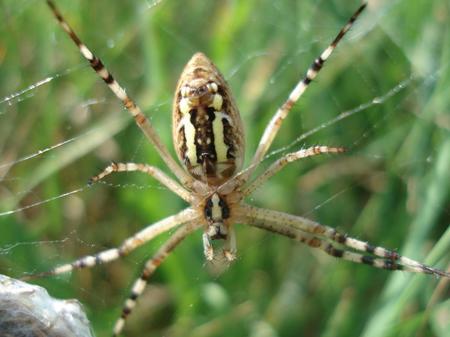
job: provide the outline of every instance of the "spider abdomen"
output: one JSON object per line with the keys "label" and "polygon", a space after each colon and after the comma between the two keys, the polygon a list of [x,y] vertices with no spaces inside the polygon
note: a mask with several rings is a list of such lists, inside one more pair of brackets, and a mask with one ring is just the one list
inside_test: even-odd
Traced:
{"label": "spider abdomen", "polygon": [[238,170],[242,167],[244,146],[242,123],[237,109],[231,95],[229,87],[218,70],[210,60],[203,53],[196,53],[187,64],[180,77],[174,99],[173,114],[173,136],[175,149],[180,160],[187,172],[196,179],[212,185],[219,185],[229,179]]}

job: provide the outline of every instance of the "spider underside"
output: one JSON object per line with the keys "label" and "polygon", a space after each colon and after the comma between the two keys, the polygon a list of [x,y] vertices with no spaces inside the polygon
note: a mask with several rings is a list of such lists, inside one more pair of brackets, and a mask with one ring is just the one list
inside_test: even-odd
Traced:
{"label": "spider underside", "polygon": [[127,254],[162,233],[177,227],[175,232],[146,264],[140,278],[135,281],[130,294],[123,307],[121,316],[114,325],[113,336],[119,335],[139,296],[143,292],[150,277],[159,265],[185,237],[200,227],[203,231],[203,248],[206,259],[212,261],[216,255],[211,240],[225,240],[221,253],[230,262],[236,258],[236,238],[233,225],[239,223],[246,224],[288,237],[324,251],[331,256],[388,270],[399,270],[450,277],[449,273],[427,266],[390,250],[352,238],[333,229],[303,217],[249,205],[243,200],[289,163],[304,158],[326,153],[344,153],[343,147],[315,146],[286,154],[271,164],[267,170],[252,180],[252,174],[264,158],[283,121],[293,106],[316,76],[337,45],[367,5],[361,5],[331,43],[311,65],[304,78],[300,80],[285,102],[276,112],[266,128],[249,166],[243,170],[244,132],[240,116],[229,88],[216,66],[202,53],[196,53],[186,65],[179,79],[174,98],[172,116],[173,124],[172,129],[174,145],[181,167],[171,156],[150,122],[102,63],[81,41],[62,16],[52,1],[46,1],[63,29],[67,33],[96,72],[123,103],[177,180],[170,177],[156,167],[147,164],[127,163],[113,163],[91,179],[90,184],[98,181],[115,172],[140,171],[151,176],[191,205],[177,214],[165,218],[145,228],[124,241],[119,247],[103,251],[95,255],[83,257],[75,261],[34,276],[55,275],[110,262]]}

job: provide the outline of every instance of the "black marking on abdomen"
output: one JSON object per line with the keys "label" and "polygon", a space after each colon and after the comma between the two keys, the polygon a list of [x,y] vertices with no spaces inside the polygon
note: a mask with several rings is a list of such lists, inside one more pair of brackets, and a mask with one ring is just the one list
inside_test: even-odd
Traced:
{"label": "black marking on abdomen", "polygon": [[215,175],[217,158],[217,154],[215,148],[215,140],[213,128],[213,122],[216,117],[216,113],[215,108],[209,107],[207,108],[202,108],[192,109],[190,112],[190,121],[195,129],[195,136],[194,143],[196,148],[197,164],[202,165],[204,173],[207,175]]}
{"label": "black marking on abdomen", "polygon": [[224,142],[227,147],[227,159],[235,159],[235,145],[233,141],[234,138],[233,129],[229,122],[226,118],[222,119],[224,134]]}
{"label": "black marking on abdomen", "polygon": [[182,156],[182,158],[186,167],[190,167],[191,165],[189,158],[187,154],[187,149],[188,151],[186,137],[185,132],[185,128],[186,127],[182,126],[179,131],[178,136],[178,144],[181,144],[181,148],[180,149]]}

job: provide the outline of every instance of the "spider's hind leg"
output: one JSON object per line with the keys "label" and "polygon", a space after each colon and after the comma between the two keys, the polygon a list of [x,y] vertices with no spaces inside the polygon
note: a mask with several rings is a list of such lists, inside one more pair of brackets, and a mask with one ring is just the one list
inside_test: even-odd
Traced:
{"label": "spider's hind leg", "polygon": [[278,109],[265,129],[255,153],[251,161],[249,168],[245,174],[245,178],[249,177],[263,159],[276,136],[283,122],[286,118],[294,105],[308,88],[311,82],[315,79],[317,75],[323,67],[324,64],[328,59],[344,36],[350,29],[358,17],[368,4],[364,1],[363,4],[358,8],[347,22],[341,29],[329,46],[316,58],[308,69],[303,79],[300,80],[292,91],[287,99],[282,106]]}
{"label": "spider's hind leg", "polygon": [[128,95],[125,90],[113,76],[105,66],[99,57],[96,56],[82,41],[64,18],[61,13],[52,0],[47,0],[47,4],[62,28],[74,43],[83,57],[88,61],[91,67],[106,84],[114,94],[122,103],[126,109],[134,119],[136,124],[142,131],[147,138],[153,145],[162,159],[182,184],[189,186],[193,183],[192,177],[182,169],[177,162],[173,159],[164,143],[159,136],[148,118],[143,113],[140,107]]}

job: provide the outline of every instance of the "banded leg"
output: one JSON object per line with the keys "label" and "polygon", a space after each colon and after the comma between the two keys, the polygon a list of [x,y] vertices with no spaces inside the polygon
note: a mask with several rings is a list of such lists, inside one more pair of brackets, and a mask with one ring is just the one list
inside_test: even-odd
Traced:
{"label": "banded leg", "polygon": [[145,116],[138,105],[127,95],[125,91],[106,68],[100,59],[91,52],[88,48],[79,38],[63,17],[55,5],[52,0],[47,0],[48,5],[61,26],[78,48],[83,57],[89,62],[92,68],[103,80],[108,86],[115,96],[120,99],[127,110],[132,116],[138,126],[156,149],[162,159],[183,185],[189,185],[194,181],[178,164],[172,157],[164,144],[150,122]]}
{"label": "banded leg", "polygon": [[[373,265],[374,267],[395,270],[400,269],[411,272],[431,274],[450,278],[450,273],[427,266],[409,258],[402,256],[395,252],[382,247],[373,246],[365,242],[349,237],[345,234],[341,234],[334,229],[317,223],[305,218],[289,214],[265,209],[261,209],[246,205],[242,208],[243,220],[251,225],[275,232],[293,238],[300,236],[310,237],[321,242],[317,248],[321,248],[331,255],[355,262],[369,264]],[[344,247],[344,249],[336,248],[336,244]],[[357,252],[369,253],[371,255],[364,255]],[[358,252],[348,251],[354,250]]]}
{"label": "banded leg", "polygon": [[91,178],[88,183],[90,185],[101,180],[108,175],[117,172],[128,172],[137,171],[145,173],[151,176],[168,188],[187,202],[191,202],[192,200],[191,194],[175,181],[166,175],[166,174],[156,167],[150,165],[139,163],[113,163],[107,167],[99,174]]}
{"label": "banded leg", "polygon": [[370,255],[364,255],[359,253],[338,248],[336,245],[325,240],[291,227],[278,224],[259,222],[249,223],[256,227],[285,236],[308,245],[310,247],[319,249],[331,256],[353,262],[370,265],[376,268],[391,270],[402,270],[412,272],[432,274],[440,271],[424,266],[424,268],[419,268],[415,266],[401,265],[397,261],[386,258],[377,258]]}
{"label": "banded leg", "polygon": [[59,275],[57,274],[67,273],[77,269],[91,268],[97,265],[111,262],[119,258],[127,255],[132,251],[159,235],[180,225],[196,219],[198,214],[190,208],[188,208],[175,215],[168,217],[145,228],[123,242],[121,246],[117,248],[113,248],[100,252],[96,254],[83,257],[71,263],[61,265],[49,271],[30,275],[23,277],[23,279],[27,280],[41,277]]}
{"label": "banded leg", "polygon": [[303,94],[322,68],[325,62],[333,52],[337,45],[352,26],[355,21],[367,5],[366,2],[359,7],[346,24],[340,31],[332,42],[312,64],[307,71],[306,75],[296,86],[282,106],[278,109],[266,128],[261,139],[255,154],[247,171],[244,176],[246,177],[250,176],[266,154],[272,142],[279,130],[283,121],[287,116],[293,106]]}
{"label": "banded leg", "polygon": [[201,226],[201,224],[192,222],[183,226],[174,233],[157,252],[153,257],[146,262],[144,269],[139,279],[136,280],[132,287],[131,293],[123,306],[121,317],[117,320],[113,329],[113,336],[118,336],[121,332],[125,324],[127,318],[136,304],[138,298],[144,291],[148,281],[158,267],[163,261],[176,247],[184,239],[191,233]]}
{"label": "banded leg", "polygon": [[242,194],[243,197],[250,195],[252,193],[260,186],[277,173],[288,164],[294,161],[305,158],[321,154],[330,153],[340,153],[345,152],[345,149],[341,147],[315,146],[309,148],[300,150],[296,152],[290,153],[287,154],[276,161],[263,173],[259,176],[247,187],[243,189]]}

